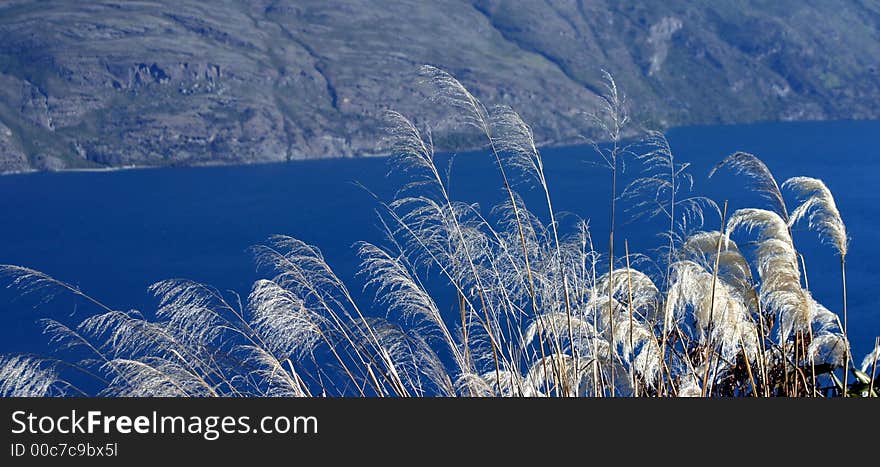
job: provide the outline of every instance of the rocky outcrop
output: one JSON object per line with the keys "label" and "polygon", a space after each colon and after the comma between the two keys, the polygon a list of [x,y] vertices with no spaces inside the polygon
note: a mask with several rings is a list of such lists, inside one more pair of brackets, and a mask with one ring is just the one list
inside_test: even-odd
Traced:
{"label": "rocky outcrop", "polygon": [[30,165],[27,156],[21,148],[19,144],[14,140],[12,131],[6,126],[0,123],[0,174],[20,172],[29,169]]}

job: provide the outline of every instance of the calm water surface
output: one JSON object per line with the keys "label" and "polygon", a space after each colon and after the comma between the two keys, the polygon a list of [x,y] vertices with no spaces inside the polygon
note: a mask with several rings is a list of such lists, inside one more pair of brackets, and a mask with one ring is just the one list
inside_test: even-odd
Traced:
{"label": "calm water surface", "polygon": [[[139,309],[150,315],[156,304],[146,287],[163,278],[188,278],[246,295],[258,275],[248,248],[279,232],[319,246],[331,265],[358,291],[362,282],[355,275],[358,263],[352,244],[359,240],[382,242],[375,211],[380,205],[361,183],[381,199],[388,201],[405,180],[390,174],[386,159],[337,159],[256,166],[139,170],[98,173],[44,173],[0,177],[0,263],[26,265],[72,283],[117,309]],[[705,177],[713,164],[737,149],[761,156],[780,181],[799,174],[821,178],[831,187],[852,238],[848,267],[851,341],[859,362],[880,332],[880,247],[880,155],[876,143],[880,122],[824,122],[681,128],[670,131],[668,137],[678,160],[692,162],[696,190],[719,201],[730,200],[730,211],[743,207],[767,207],[760,198],[743,190],[744,179],[721,173],[710,181]],[[544,150],[546,169],[556,209],[590,219],[596,239],[607,239],[609,172],[597,166],[598,157],[587,146]],[[0,352],[52,352],[35,321],[47,315],[73,323],[96,310],[63,296],[46,305],[0,289]],[[455,198],[479,203],[485,211],[504,200],[499,177],[486,153],[456,155],[452,171],[452,193]],[[801,225],[795,232],[798,248],[806,255],[811,291],[818,300],[836,312],[841,309],[839,263],[831,248],[821,244]],[[627,237],[632,251],[646,251],[661,244],[656,223],[637,222],[619,226],[618,242]],[[524,197],[539,215],[544,215],[539,197],[534,194]],[[638,167],[629,165],[624,181],[638,175]],[[718,220],[710,217],[708,228],[717,229]],[[602,241],[596,241],[600,251],[607,250]]]}

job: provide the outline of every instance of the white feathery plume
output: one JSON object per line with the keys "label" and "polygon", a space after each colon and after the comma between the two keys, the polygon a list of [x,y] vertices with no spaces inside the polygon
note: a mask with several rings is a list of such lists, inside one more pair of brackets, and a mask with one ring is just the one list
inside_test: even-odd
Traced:
{"label": "white feathery plume", "polygon": [[826,363],[836,367],[843,367],[846,353],[849,346],[846,336],[842,332],[838,316],[813,299],[813,337],[806,351],[814,363]]}
{"label": "white feathery plume", "polygon": [[414,274],[409,270],[400,257],[392,257],[386,250],[366,242],[358,242],[358,253],[362,260],[360,273],[369,276],[364,288],[375,287],[376,301],[387,308],[388,314],[395,312],[399,313],[405,317],[416,317],[427,320],[439,328],[445,329],[445,324],[433,299],[417,280]]}
{"label": "white feathery plume", "polygon": [[588,395],[593,393],[592,368],[595,360],[586,358],[575,360],[571,355],[554,353],[538,359],[533,363],[526,376],[524,386],[533,388],[529,391],[534,391],[535,395],[541,395],[540,388],[557,388],[561,391],[566,388],[568,393],[560,392],[560,394],[571,397]]}
{"label": "white feathery plume", "polygon": [[170,349],[174,347],[174,342],[159,324],[147,321],[136,311],[125,312],[115,311],[91,316],[83,320],[76,328],[77,332],[101,342],[99,349],[111,359],[121,356],[134,357],[148,355],[164,354]]}
{"label": "white feathery plume", "polygon": [[866,354],[861,363],[860,370],[866,374],[870,374],[873,365],[880,360],[880,346],[875,346],[873,350],[867,354]]}
{"label": "white feathery plume", "polygon": [[692,310],[695,322],[702,338],[720,344],[725,359],[732,359],[741,348],[749,359],[754,359],[757,351],[758,335],[757,329],[750,317],[750,310],[738,292],[721,278],[717,279],[701,265],[692,261],[682,260],[673,264],[672,279],[667,305],[674,310],[666,314],[670,318],[688,309]]}
{"label": "white feathery plume", "polygon": [[116,375],[102,391],[101,396],[122,397],[201,397],[216,396],[214,388],[210,386],[201,378],[179,364],[158,357],[148,357],[137,360],[120,358],[112,360],[104,365],[108,371],[112,370]]}
{"label": "white feathery plume", "polygon": [[[808,216],[810,228],[818,231],[823,242],[830,242],[836,249],[840,259],[843,299],[842,315],[843,319],[842,329],[844,336],[847,332],[847,305],[846,272],[845,263],[849,245],[849,238],[844,224],[832,194],[825,184],[819,179],[807,177],[794,177],[784,182],[783,187],[791,187],[803,201],[792,214],[789,225],[793,225],[800,219]],[[849,361],[852,357],[847,342],[845,342],[843,364],[845,368],[843,384],[847,385]]]}
{"label": "white feathery plume", "polygon": [[785,181],[782,186],[794,190],[804,201],[791,214],[789,225],[793,225],[803,218],[808,217],[809,227],[819,232],[822,237],[823,241],[830,241],[840,255],[845,257],[848,251],[849,239],[846,229],[832,194],[822,180],[809,177],[794,177]]}
{"label": "white feathery plume", "polygon": [[377,336],[383,347],[387,352],[394,369],[399,376],[401,381],[413,395],[424,396],[429,393],[441,396],[454,396],[454,389],[451,379],[439,357],[416,329],[406,331],[398,325],[379,318],[372,318],[365,325],[355,322],[352,326],[358,328],[363,340],[370,340],[366,336],[367,330],[362,328],[368,325],[372,333]]}
{"label": "white feathery plume", "polygon": [[[517,396],[521,393],[526,397],[539,395],[539,392],[535,390],[532,386],[524,383],[519,375],[514,372],[507,370],[501,370],[498,374],[493,370],[479,375],[479,377],[491,391],[489,394],[494,397],[510,397]],[[500,389],[497,383],[500,381]]]}
{"label": "white feathery plume", "polygon": [[207,286],[193,281],[185,280],[165,280],[152,285],[149,290],[160,299],[159,307],[155,315],[160,319],[165,320],[165,329],[179,342],[186,342],[188,347],[195,349],[201,348],[218,340],[221,336],[227,322],[218,314],[225,304],[222,299],[218,299],[219,293]]}
{"label": "white feathery plume", "polygon": [[496,150],[500,153],[507,155],[506,159],[512,167],[516,168],[525,178],[532,178],[540,184],[543,189],[547,187],[544,171],[543,161],[535,143],[533,132],[529,125],[524,122],[519,114],[507,106],[500,106],[493,109],[490,120],[493,131],[492,138]]}
{"label": "white feathery plume", "polygon": [[[630,287],[632,294],[632,305],[636,314],[645,319],[653,319],[656,309],[659,305],[660,293],[653,281],[647,274],[633,268],[614,269],[613,276],[614,280],[612,282],[608,273],[601,276],[596,287],[596,292],[606,296],[610,293],[614,298],[623,303],[629,303]],[[609,291],[610,284],[614,283],[614,289]]]}
{"label": "white feathery plume", "polygon": [[707,197],[687,195],[693,190],[694,178],[688,171],[690,164],[677,162],[667,139],[663,133],[656,131],[649,131],[643,142],[650,150],[638,156],[644,167],[645,175],[630,182],[621,194],[621,198],[638,198],[632,209],[635,218],[642,217],[653,218],[659,216],[664,217],[669,223],[669,231],[662,233],[671,242],[668,246],[669,262],[674,251],[675,243],[684,234],[701,227],[704,223],[706,210],[714,212],[720,217],[721,213],[716,203]]}
{"label": "white feathery plume", "polygon": [[788,229],[788,225],[779,214],[767,210],[750,208],[737,210],[728,221],[727,230],[729,234],[742,227],[749,231],[758,230],[758,235],[756,253],[759,276],[761,280],[760,289],[760,296],[765,312],[776,312],[780,318],[779,337],[781,342],[786,342],[793,331],[808,331],[813,319],[815,309],[812,305],[813,301],[808,292],[801,287],[798,261]]}
{"label": "white feathery plume", "polygon": [[54,366],[39,358],[21,355],[0,355],[0,397],[44,397],[54,395],[61,395],[58,385],[60,381],[59,375]]}
{"label": "white feathery plume", "polygon": [[283,360],[293,356],[302,357],[313,352],[315,347],[322,340],[322,327],[327,319],[310,310],[303,301],[288,290],[269,280],[257,280],[247,301],[251,316],[251,326],[271,353]]}
{"label": "white feathery plume", "polygon": [[[590,315],[596,318],[601,334],[582,345],[583,354],[588,355],[603,363],[617,364],[618,360],[631,367],[651,386],[659,375],[659,362],[660,346],[651,323],[645,322],[645,318],[629,311],[627,304],[613,297],[594,292],[586,306]],[[641,286],[643,294],[651,295],[651,284],[643,282]],[[619,358],[608,359],[610,351],[610,342],[614,342],[614,351]],[[609,302],[613,305],[613,314],[608,314]],[[603,288],[608,288],[607,282]]]}
{"label": "white feathery plume", "polygon": [[745,175],[753,180],[754,187],[760,194],[771,202],[776,213],[779,214],[787,223],[789,215],[779,186],[766,164],[753,154],[742,152],[737,152],[720,161],[710,172],[709,177],[711,178],[719,169],[727,167],[734,171],[735,173]]}
{"label": "white feathery plume", "polygon": [[[493,370],[482,374],[470,373],[463,373],[457,378],[455,386],[456,394],[468,397],[538,397],[544,395],[515,372],[507,370],[501,370],[497,373]],[[500,389],[498,384],[500,381]]]}
{"label": "white feathery plume", "polygon": [[463,122],[476,128],[487,135],[491,135],[488,125],[488,112],[476,97],[472,94],[455,78],[447,72],[429,65],[424,65],[419,68],[419,74],[422,81],[432,86],[433,92],[430,97],[434,102],[446,104],[458,111],[457,115]]}
{"label": "white feathery plume", "polygon": [[[552,336],[556,335],[561,338],[567,338],[568,316],[563,312],[546,313],[535,319],[530,323],[523,335],[523,345],[528,346],[534,341],[535,337],[541,334],[546,333]],[[586,321],[576,317],[572,317],[572,326],[578,335],[591,337],[596,335],[595,330],[591,324]]]}
{"label": "white feathery plume", "polygon": [[[681,248],[681,257],[695,262],[699,264],[708,271],[714,271],[717,262],[717,275],[730,285],[738,289],[745,299],[750,299],[750,290],[754,284],[751,268],[735,242],[720,232],[716,231],[695,232],[687,238]],[[722,244],[719,252],[719,240]]]}
{"label": "white feathery plume", "polygon": [[678,397],[701,397],[703,393],[701,385],[699,384],[699,380],[692,374],[686,374],[682,376],[679,388],[677,393]]}
{"label": "white feathery plume", "polygon": [[608,344],[598,334],[591,323],[584,319],[574,316],[569,319],[568,315],[563,311],[557,311],[544,314],[532,321],[523,334],[522,343],[524,347],[532,344],[536,336],[543,335],[550,339],[569,340],[568,327],[570,323],[575,342],[569,343],[573,348],[577,348],[581,355],[593,353],[594,347],[593,338],[602,341],[600,348],[606,352],[599,358],[608,358]]}
{"label": "white feathery plume", "polygon": [[434,150],[431,138],[430,132],[423,134],[412,121],[397,111],[387,111],[385,115],[387,122],[387,139],[391,146],[393,155],[403,166],[417,168],[433,172],[436,168],[434,164]]}
{"label": "white feathery plume", "polygon": [[257,346],[247,346],[246,350],[249,355],[248,362],[256,367],[247,374],[261,383],[259,395],[263,397],[309,397],[310,394],[297,373],[289,371],[278,365],[278,361],[263,349]]}
{"label": "white feathery plume", "polygon": [[498,394],[493,387],[492,381],[487,381],[479,374],[469,372],[465,372],[458,376],[455,385],[457,395],[469,397],[493,397]]}

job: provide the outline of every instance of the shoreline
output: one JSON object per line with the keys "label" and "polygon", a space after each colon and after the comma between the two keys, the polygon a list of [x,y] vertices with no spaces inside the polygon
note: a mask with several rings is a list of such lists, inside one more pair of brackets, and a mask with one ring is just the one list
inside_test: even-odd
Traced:
{"label": "shoreline", "polygon": [[160,168],[165,166],[124,165],[124,166],[101,167],[85,168],[68,168],[53,170],[47,170],[31,169],[15,171],[9,171],[0,173],[0,176],[15,175],[26,175],[38,173],[83,173],[106,172],[111,172],[129,170]]}
{"label": "shoreline", "polygon": [[[193,164],[138,165],[130,164],[121,166],[66,168],[53,170],[29,169],[14,171],[0,172],[0,177],[4,176],[27,175],[39,173],[97,173],[136,170],[179,168],[196,168],[250,166],[274,164],[295,163],[322,160],[363,159],[384,158],[391,157],[391,153],[370,153],[366,152],[360,155],[352,156],[333,156],[286,160],[269,160],[245,162],[225,162],[209,161]],[[696,124],[668,127],[661,131],[667,135],[671,132],[690,129],[748,127],[759,125],[785,125],[851,123],[860,123],[880,122],[880,119],[837,119],[833,120],[772,120],[738,123],[710,124]],[[537,144],[538,150],[565,148],[592,144],[588,138],[584,137],[557,141],[547,140]],[[454,150],[446,150],[438,151],[436,155],[462,154],[483,151],[486,147],[473,147]],[[601,145],[606,141],[597,141]]]}

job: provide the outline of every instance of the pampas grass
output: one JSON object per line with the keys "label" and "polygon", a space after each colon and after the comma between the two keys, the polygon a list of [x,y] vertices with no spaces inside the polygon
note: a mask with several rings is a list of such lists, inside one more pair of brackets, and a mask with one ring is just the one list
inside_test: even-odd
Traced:
{"label": "pampas grass", "polygon": [[[149,289],[160,299],[153,319],[136,311],[115,310],[70,284],[21,266],[0,266],[0,273],[10,287],[46,298],[69,292],[92,304],[98,313],[76,324],[44,320],[48,339],[71,358],[67,361],[20,355],[0,357],[0,394],[42,396],[86,393],[68,381],[85,380],[102,396],[288,396],[297,397],[364,396],[372,397],[477,396],[499,397],[718,396],[730,397],[871,395],[876,363],[877,349],[863,360],[857,383],[846,384],[850,358],[844,298],[842,320],[812,297],[802,276],[803,259],[792,241],[791,226],[803,219],[840,253],[842,273],[849,240],[839,210],[826,186],[817,179],[798,177],[779,185],[766,165],[753,155],[740,152],[723,159],[709,176],[725,167],[749,178],[770,206],[740,209],[730,215],[713,200],[691,194],[694,179],[661,132],[650,132],[631,142],[626,99],[610,74],[604,74],[605,92],[592,119],[607,144],[592,145],[610,172],[608,250],[596,248],[588,221],[561,223],[553,205],[548,175],[530,127],[512,108],[487,108],[449,73],[426,65],[419,74],[434,103],[483,135],[506,201],[486,214],[477,206],[453,198],[438,166],[431,131],[398,112],[386,113],[392,168],[409,178],[393,199],[379,205],[379,222],[386,241],[356,244],[363,294],[354,294],[316,247],[289,236],[275,236],[252,250],[264,275],[245,298],[187,280],[163,280]],[[631,201],[633,218],[663,218],[666,247],[660,252],[632,253],[625,238],[623,259],[615,251],[618,202]],[[642,167],[642,175],[619,190],[625,157]],[[522,180],[540,193],[540,206],[529,206],[515,189]],[[781,188],[794,190],[801,204],[789,212]],[[361,295],[374,295],[381,317],[367,313]],[[748,239],[742,248],[732,237]],[[439,304],[455,301],[452,311]]]}
{"label": "pampas grass", "polygon": [[[843,333],[846,334],[848,321],[846,280],[846,256],[848,251],[849,239],[842,219],[831,192],[821,180],[809,177],[793,177],[783,183],[783,188],[788,187],[795,191],[799,197],[803,198],[802,204],[793,211],[789,223],[793,225],[803,218],[808,218],[809,227],[817,231],[824,242],[832,244],[840,258],[842,289],[842,297]],[[848,350],[845,350],[843,367],[848,369],[851,358]],[[844,371],[843,386],[847,385],[849,371]]]}

